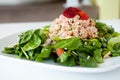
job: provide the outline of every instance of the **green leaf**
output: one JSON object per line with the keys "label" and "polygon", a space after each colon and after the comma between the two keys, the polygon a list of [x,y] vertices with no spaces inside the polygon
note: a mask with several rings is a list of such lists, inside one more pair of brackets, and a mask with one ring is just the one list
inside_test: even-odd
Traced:
{"label": "green leaf", "polygon": [[83,52],[79,52],[79,58],[82,59],[80,58],[84,59],[88,59],[87,58],[89,55]]}
{"label": "green leaf", "polygon": [[49,58],[52,51],[52,49],[51,48],[43,47],[40,54],[41,58],[45,58],[43,59]]}
{"label": "green leaf", "polygon": [[38,61],[40,62],[44,60],[42,59],[48,59],[49,58],[52,51],[53,50],[49,47],[43,47],[41,51],[38,55],[36,55],[35,61],[39,62]]}
{"label": "green leaf", "polygon": [[44,61],[43,58],[41,58],[40,54],[35,54],[35,61],[38,62],[43,62]]}
{"label": "green leaf", "polygon": [[57,43],[51,46],[55,49],[58,48],[66,48],[71,50],[78,49],[81,45],[82,47],[82,43],[80,39],[80,38],[72,38],[68,39],[64,39],[60,40],[57,42],[55,42]]}
{"label": "green leaf", "polygon": [[42,42],[40,43],[44,43],[45,42],[47,38],[45,34],[44,34],[42,30],[40,30],[40,34],[39,35],[41,39]]}
{"label": "green leaf", "polygon": [[80,64],[80,66],[89,67],[97,67],[98,65],[97,66],[97,61],[92,57],[91,57],[88,59],[79,58]]}
{"label": "green leaf", "polygon": [[24,48],[21,48],[22,51],[26,58],[27,59],[29,59],[29,57],[27,53],[22,49]]}
{"label": "green leaf", "polygon": [[116,50],[118,51],[112,51],[111,54],[112,52],[111,56],[113,57],[120,56],[120,50]]}
{"label": "green leaf", "polygon": [[62,40],[58,37],[54,37],[53,40],[55,41],[59,41]]}
{"label": "green leaf", "polygon": [[31,51],[27,51],[28,54],[30,58],[30,60],[33,60],[34,58],[34,50],[29,50]]}
{"label": "green leaf", "polygon": [[103,45],[96,39],[90,39],[88,43],[88,45],[95,46],[93,47],[99,48]]}
{"label": "green leaf", "polygon": [[76,65],[75,58],[71,56],[69,57],[67,57],[69,58],[65,61],[61,63],[62,65],[67,66],[75,66]]}
{"label": "green leaf", "polygon": [[50,26],[45,26],[42,30],[44,34],[47,34],[49,31]]}
{"label": "green leaf", "polygon": [[40,46],[41,42],[40,38],[35,34],[34,34],[29,42],[23,46],[23,50],[26,51],[32,50],[35,49]]}
{"label": "green leaf", "polygon": [[114,37],[120,36],[120,33],[119,32],[115,32],[111,35]]}
{"label": "green leaf", "polygon": [[66,61],[70,55],[70,53],[69,52],[65,52],[59,57],[60,59],[61,64],[62,63]]}
{"label": "green leaf", "polygon": [[113,50],[111,52],[113,57],[114,56],[119,56],[120,54],[120,42],[118,43],[113,46]]}
{"label": "green leaf", "polygon": [[94,57],[98,63],[102,63],[103,62],[102,53],[102,49],[96,49],[94,52]]}
{"label": "green leaf", "polygon": [[34,35],[35,33],[38,37],[40,34],[40,29],[35,29],[34,31]]}
{"label": "green leaf", "polygon": [[4,50],[2,51],[3,53],[14,54],[15,50],[13,47],[4,47]]}
{"label": "green leaf", "polygon": [[114,37],[109,40],[107,46],[108,49],[111,50],[112,50],[114,45],[118,43],[120,43],[120,36],[116,37]]}
{"label": "green leaf", "polygon": [[96,22],[96,25],[95,25],[98,30],[99,34],[98,35],[103,37],[104,35],[110,33],[111,35],[114,31],[114,27],[113,29],[112,27],[107,25],[104,23],[100,22]]}
{"label": "green leaf", "polygon": [[41,43],[44,43],[46,39],[46,36],[41,29],[36,29],[34,32],[36,35],[40,37],[41,41]]}
{"label": "green leaf", "polygon": [[18,36],[20,37],[19,41],[19,44],[22,44],[28,42],[31,38],[33,34],[33,30],[29,30],[25,32]]}
{"label": "green leaf", "polygon": [[83,46],[79,48],[80,49],[74,50],[79,54],[84,53],[88,54],[86,53],[90,53],[90,55],[93,49],[93,47],[91,46]]}

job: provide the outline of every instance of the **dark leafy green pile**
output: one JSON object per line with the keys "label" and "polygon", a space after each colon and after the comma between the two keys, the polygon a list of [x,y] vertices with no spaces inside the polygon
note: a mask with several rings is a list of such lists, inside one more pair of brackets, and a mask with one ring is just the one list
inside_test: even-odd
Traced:
{"label": "dark leafy green pile", "polygon": [[[77,37],[73,37],[68,39],[59,39],[55,40],[55,43],[51,45],[45,46],[43,46],[43,45],[47,38],[47,34],[49,29],[49,27],[46,27],[43,29],[30,30],[25,32],[20,35],[19,36],[19,42],[15,45],[12,47],[5,47],[3,52],[6,53],[10,54],[14,54],[20,57],[21,58],[25,57],[27,59],[40,62],[44,61],[44,60],[52,58],[55,62],[61,63],[62,65],[69,66],[78,66],[93,67],[97,67],[99,63],[100,63],[104,62],[103,58],[106,54],[111,53],[109,56],[119,56],[120,54],[120,35],[117,31],[116,33],[112,27],[100,22],[96,22],[96,29],[97,27],[99,34],[98,32],[98,37],[93,39],[81,39]],[[64,49],[64,53],[60,56],[59,57],[55,54],[54,50],[58,48],[60,48]]]}

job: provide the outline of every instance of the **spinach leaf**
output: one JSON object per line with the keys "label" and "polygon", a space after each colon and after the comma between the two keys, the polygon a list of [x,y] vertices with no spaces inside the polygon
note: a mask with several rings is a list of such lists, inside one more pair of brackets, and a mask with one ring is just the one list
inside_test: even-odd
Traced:
{"label": "spinach leaf", "polygon": [[31,51],[27,51],[28,55],[30,59],[30,60],[34,60],[34,50],[29,50]]}
{"label": "spinach leaf", "polygon": [[81,45],[82,47],[82,43],[80,39],[81,38],[72,38],[68,39],[63,39],[59,41],[58,41],[53,45],[52,46],[54,49],[59,48],[66,48],[71,50],[78,49]]}
{"label": "spinach leaf", "polygon": [[38,62],[43,62],[44,61],[42,57],[41,59],[40,52],[39,54],[35,54],[35,61]]}
{"label": "spinach leaf", "polygon": [[43,47],[40,53],[36,56],[35,61],[40,62],[38,61],[43,61],[43,59],[45,59],[49,58],[52,51],[53,50],[49,47]]}
{"label": "spinach leaf", "polygon": [[65,66],[75,66],[76,65],[75,58],[73,56],[69,56],[66,61],[62,62],[61,64]]}
{"label": "spinach leaf", "polygon": [[30,41],[23,46],[23,50],[26,51],[32,50],[40,46],[41,42],[41,39],[35,34],[34,33]]}
{"label": "spinach leaf", "polygon": [[120,42],[116,44],[114,44],[112,51],[111,50],[112,56],[116,57],[114,56],[119,56],[120,54]]}
{"label": "spinach leaf", "polygon": [[102,37],[106,34],[109,34],[107,33],[112,34],[114,32],[114,28],[112,28],[112,27],[107,25],[104,23],[100,22],[96,22],[96,25],[95,25],[98,30],[99,34],[98,35]]}
{"label": "spinach leaf", "polygon": [[22,47],[21,48],[21,49],[27,60],[28,58],[29,60],[29,54],[28,56],[27,52],[24,51]]}
{"label": "spinach leaf", "polygon": [[120,36],[120,33],[118,32],[114,32],[112,35],[112,37],[115,37]]}
{"label": "spinach leaf", "polygon": [[68,52],[64,52],[59,58],[60,58],[60,62],[62,63],[66,61],[70,55],[71,54],[67,51]]}
{"label": "spinach leaf", "polygon": [[18,36],[20,37],[19,41],[19,44],[22,44],[28,42],[31,38],[33,34],[33,30],[29,30],[25,32]]}
{"label": "spinach leaf", "polygon": [[96,49],[94,52],[94,56],[95,60],[99,63],[102,63],[103,62],[102,53],[102,49]]}
{"label": "spinach leaf", "polygon": [[14,54],[15,50],[13,47],[4,47],[4,51],[2,51],[3,53]]}
{"label": "spinach leaf", "polygon": [[48,34],[50,26],[45,26],[42,30],[44,34]]}
{"label": "spinach leaf", "polygon": [[88,41],[88,45],[95,46],[93,47],[99,48],[103,45],[96,39],[91,39],[89,40]]}
{"label": "spinach leaf", "polygon": [[97,67],[97,62],[94,57],[92,57],[89,55],[83,52],[80,52],[79,55],[78,59],[79,57],[79,64],[80,66],[89,67]]}
{"label": "spinach leaf", "polygon": [[116,37],[114,37],[109,40],[107,46],[107,48],[111,51],[112,50],[114,45],[118,43],[120,43],[120,36]]}
{"label": "spinach leaf", "polygon": [[52,49],[48,47],[43,47],[40,54],[41,58],[49,58],[50,56],[51,51],[52,53]]}
{"label": "spinach leaf", "polygon": [[90,59],[79,58],[80,64],[80,66],[89,67],[97,67],[98,65],[97,66],[97,61],[92,57],[88,58]]}
{"label": "spinach leaf", "polygon": [[34,32],[36,35],[40,37],[41,41],[41,43],[44,43],[47,37],[46,36],[41,29],[36,29]]}

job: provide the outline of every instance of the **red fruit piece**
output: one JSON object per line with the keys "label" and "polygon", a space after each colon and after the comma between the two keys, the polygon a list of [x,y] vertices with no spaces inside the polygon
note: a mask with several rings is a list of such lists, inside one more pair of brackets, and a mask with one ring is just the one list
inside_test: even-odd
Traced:
{"label": "red fruit piece", "polygon": [[64,16],[68,18],[72,18],[77,15],[80,10],[78,8],[70,7],[66,9],[65,9],[63,13]]}
{"label": "red fruit piece", "polygon": [[79,15],[81,20],[85,20],[89,19],[89,17],[85,12],[80,10],[80,9],[72,7],[68,7],[70,8],[65,9],[63,13],[64,16],[68,18],[72,18],[76,16],[77,15]]}
{"label": "red fruit piece", "polygon": [[89,16],[83,11],[79,11],[78,14],[80,17],[80,19],[85,20],[89,19]]}

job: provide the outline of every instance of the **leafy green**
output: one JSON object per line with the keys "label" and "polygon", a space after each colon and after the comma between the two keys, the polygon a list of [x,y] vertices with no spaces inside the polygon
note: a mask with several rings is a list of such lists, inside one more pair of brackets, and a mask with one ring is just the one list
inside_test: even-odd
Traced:
{"label": "leafy green", "polygon": [[71,38],[69,39],[64,39],[60,40],[53,45],[52,46],[54,49],[59,48],[66,48],[72,50],[79,48],[81,45],[82,47],[82,43],[80,39],[81,38]]}
{"label": "leafy green", "polygon": [[118,43],[120,43],[120,36],[116,37],[114,37],[109,40],[108,42],[108,46],[107,46],[109,50],[112,50],[114,45]]}
{"label": "leafy green", "polygon": [[80,66],[89,67],[97,67],[98,65],[97,66],[97,61],[92,57],[88,58],[90,59],[79,58],[80,62]]}
{"label": "leafy green", "polygon": [[112,27],[107,25],[104,23],[97,21],[95,27],[96,25],[96,27],[98,30],[99,34],[98,35],[103,37],[105,34],[112,34],[114,32],[114,28],[112,28]]}
{"label": "leafy green", "polygon": [[49,57],[51,53],[52,49],[47,47],[43,47],[45,48],[42,48],[41,53],[39,53],[35,60],[36,61],[42,61],[40,60],[45,59],[49,58]]}
{"label": "leafy green", "polygon": [[23,48],[21,48],[22,51],[26,58],[29,59],[29,57],[27,53],[25,52]]}
{"label": "leafy green", "polygon": [[19,44],[21,44],[25,43],[30,40],[33,34],[33,30],[28,30],[30,31],[27,31],[23,33],[20,35],[19,34],[20,39],[19,40]]}
{"label": "leafy green", "polygon": [[42,61],[42,57],[43,58],[45,59],[50,57],[51,49],[52,51],[51,47],[50,49],[45,48],[47,47],[42,47],[42,43],[44,43],[46,39],[46,36],[41,29],[36,29],[34,30],[29,30],[25,32],[24,32],[20,35],[19,36],[19,42],[11,47],[5,47],[3,52],[5,53],[14,54],[18,55],[19,58],[25,57],[27,59],[33,60],[37,60],[39,56],[40,51],[41,52],[40,56]]}
{"label": "leafy green", "polygon": [[15,51],[13,47],[4,47],[4,51],[2,51],[2,52],[10,54],[14,54]]}
{"label": "leafy green", "polygon": [[70,52],[65,52],[59,57],[60,59],[61,64],[62,63],[66,61],[70,55]]}
{"label": "leafy green", "polygon": [[114,44],[114,45],[111,52],[112,54],[112,56],[115,56],[113,57],[118,56],[120,55],[120,42],[116,44]]}
{"label": "leafy green", "polygon": [[95,60],[99,63],[102,63],[103,62],[102,53],[102,49],[96,49],[94,52],[94,56]]}
{"label": "leafy green", "polygon": [[48,34],[50,26],[45,26],[42,30],[44,34]]}
{"label": "leafy green", "polygon": [[33,32],[38,36],[39,36],[40,40],[41,38],[41,43],[44,43],[47,38],[46,36],[41,29],[37,29]]}
{"label": "leafy green", "polygon": [[88,45],[95,46],[93,47],[99,48],[103,45],[96,39],[90,39],[88,43]]}
{"label": "leafy green", "polygon": [[120,33],[116,32],[115,32],[111,35],[114,37],[120,36]]}
{"label": "leafy green", "polygon": [[71,56],[70,56],[66,59],[67,60],[61,63],[61,64],[65,66],[75,66],[76,65],[75,58]]}
{"label": "leafy green", "polygon": [[41,42],[41,39],[35,34],[34,34],[29,42],[23,46],[23,50],[26,51],[32,50],[40,46]]}

